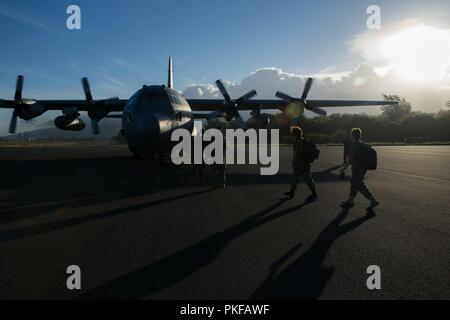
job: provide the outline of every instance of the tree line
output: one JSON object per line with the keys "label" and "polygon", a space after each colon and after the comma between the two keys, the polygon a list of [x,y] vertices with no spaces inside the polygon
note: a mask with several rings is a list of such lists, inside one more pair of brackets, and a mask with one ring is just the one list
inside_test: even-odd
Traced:
{"label": "tree line", "polygon": [[[417,143],[450,142],[450,110],[442,110],[436,113],[428,113],[412,111],[411,106],[406,100],[396,96],[385,96],[386,99],[392,99],[400,101],[399,106],[383,106],[381,115],[375,116],[363,114],[335,114],[325,117],[320,117],[308,118],[302,115],[294,121],[302,127],[308,137],[317,143],[341,143],[353,127],[360,127],[364,133],[364,140],[370,142],[403,143]],[[292,122],[286,119],[283,114],[278,114],[271,117],[271,127],[280,129],[281,142],[290,142],[289,132]]]}

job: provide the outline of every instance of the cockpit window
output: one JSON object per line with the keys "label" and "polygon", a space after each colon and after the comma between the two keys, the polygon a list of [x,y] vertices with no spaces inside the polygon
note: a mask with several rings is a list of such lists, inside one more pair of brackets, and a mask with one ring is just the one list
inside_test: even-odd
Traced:
{"label": "cockpit window", "polygon": [[163,100],[167,98],[167,96],[166,92],[162,91],[143,91],[142,94],[141,99],[144,100]]}
{"label": "cockpit window", "polygon": [[189,107],[184,97],[177,92],[173,90],[169,90],[168,93],[171,103],[174,107],[175,109],[180,110],[187,110],[190,108]]}
{"label": "cockpit window", "polygon": [[130,112],[137,112],[147,110],[151,110],[155,112],[162,112],[166,111],[173,112],[175,104],[172,101],[172,93],[168,92],[166,88],[158,86],[159,87],[153,86],[155,87],[150,87],[144,88],[140,90],[129,99],[127,110]]}
{"label": "cockpit window", "polygon": [[172,110],[169,100],[168,95],[165,89],[159,87],[157,88],[152,88],[142,89],[139,98],[138,108],[137,106],[138,111],[143,110],[148,110],[150,109],[156,112],[167,110]]}
{"label": "cockpit window", "polygon": [[181,105],[182,103],[177,95],[172,92],[170,92],[169,95],[170,101],[171,99],[172,104]]}

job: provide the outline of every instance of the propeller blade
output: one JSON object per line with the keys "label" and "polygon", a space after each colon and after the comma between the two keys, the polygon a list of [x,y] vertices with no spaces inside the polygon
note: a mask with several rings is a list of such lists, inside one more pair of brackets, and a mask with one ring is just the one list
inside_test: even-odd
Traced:
{"label": "propeller blade", "polygon": [[292,97],[287,94],[284,93],[280,91],[277,91],[275,95],[280,98],[286,101],[290,102],[294,100]]}
{"label": "propeller blade", "polygon": [[99,135],[100,131],[99,124],[97,120],[92,118],[91,120],[92,130],[93,134],[95,135]]}
{"label": "propeller blade", "polygon": [[223,96],[226,102],[229,103],[231,102],[231,99],[225,87],[220,79],[216,81],[216,84],[218,88]]}
{"label": "propeller blade", "polygon": [[313,81],[313,79],[312,78],[308,78],[305,84],[304,90],[302,94],[301,99],[304,100],[306,99],[309,92],[311,88]]}
{"label": "propeller blade", "polygon": [[237,117],[236,118],[236,127],[242,129],[246,129],[246,122],[244,121],[240,115]]}
{"label": "propeller blade", "polygon": [[86,100],[88,103],[92,102],[93,98],[91,92],[89,83],[87,78],[85,77],[83,77],[82,80],[82,84],[86,99]]}
{"label": "propeller blade", "polygon": [[240,118],[243,122],[241,115],[237,109],[234,109],[234,110],[235,111],[230,114],[234,117],[232,118],[235,118],[238,122]]}
{"label": "propeller blade", "polygon": [[247,100],[248,100],[257,95],[257,92],[254,90],[252,90],[248,92],[236,100],[237,104],[239,104],[246,101]]}
{"label": "propeller blade", "polygon": [[22,93],[24,81],[24,77],[23,75],[19,75],[17,78],[15,91],[14,100],[21,100],[22,98]]}
{"label": "propeller blade", "polygon": [[324,110],[318,107],[305,107],[312,112],[313,112],[321,116],[325,116],[327,115],[327,111]]}
{"label": "propeller blade", "polygon": [[13,110],[13,111],[10,123],[9,129],[9,133],[14,134],[16,132],[17,122],[17,114],[16,110]]}

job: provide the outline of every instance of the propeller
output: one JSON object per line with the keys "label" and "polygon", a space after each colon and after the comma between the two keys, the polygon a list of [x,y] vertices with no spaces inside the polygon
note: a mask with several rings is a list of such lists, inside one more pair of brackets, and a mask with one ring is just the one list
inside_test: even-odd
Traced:
{"label": "propeller", "polygon": [[32,99],[27,99],[22,97],[22,93],[24,85],[24,76],[22,75],[17,76],[14,96],[14,100],[0,100],[0,105],[5,105],[13,109],[9,127],[9,133],[14,134],[17,128],[17,122],[18,118],[25,120],[30,120],[40,115],[46,111],[45,107],[38,104],[36,100]]}
{"label": "propeller", "polygon": [[87,77],[83,77],[81,81],[82,81],[83,90],[85,94],[86,101],[89,103],[91,103],[93,102],[93,98],[91,92],[90,86]]}
{"label": "propeller", "polygon": [[243,105],[247,101],[258,94],[254,89],[241,96],[240,98],[233,100],[228,93],[221,79],[215,81],[218,88],[224,98],[224,105],[219,112],[226,114],[225,119],[229,121],[234,118],[241,118],[239,111],[239,107]]}
{"label": "propeller", "polygon": [[301,99],[304,100],[306,99],[309,92],[311,88],[313,81],[313,79],[312,78],[308,78],[305,84],[303,93],[302,94]]}
{"label": "propeller", "polygon": [[16,132],[17,122],[17,113],[16,109],[14,109],[12,115],[10,122],[9,131],[9,133],[14,134]]}
{"label": "propeller", "polygon": [[19,75],[17,78],[15,91],[14,100],[17,101],[21,100],[22,98],[22,93],[24,82],[24,77],[23,75]]}
{"label": "propeller", "polygon": [[118,103],[119,99],[116,97],[108,99],[99,100],[95,101],[93,98],[90,87],[88,79],[84,76],[81,80],[83,89],[85,96],[86,102],[88,109],[88,115],[91,121],[91,125],[93,134],[96,135],[100,134],[99,121],[101,120],[109,113],[108,106],[112,104]]}
{"label": "propeller", "polygon": [[24,76],[20,74],[17,78],[16,83],[14,98],[14,101],[15,107],[12,113],[12,117],[11,117],[9,129],[9,133],[14,134],[16,131],[17,126],[18,110],[17,111],[18,106],[22,103],[22,93],[24,82]]}
{"label": "propeller", "polygon": [[324,116],[328,113],[326,111],[320,108],[309,105],[306,99],[310,90],[312,86],[313,80],[312,78],[308,78],[305,84],[301,98],[298,98],[292,97],[287,94],[280,91],[276,91],[276,96],[290,103],[299,103],[306,109],[322,116]]}
{"label": "propeller", "polygon": [[[22,93],[24,85],[24,76],[20,74],[17,78],[16,83],[14,98],[13,102],[14,106],[14,110],[13,110],[9,128],[9,133],[13,134],[16,132],[17,124],[17,120],[19,116],[19,114],[22,108],[35,103],[36,101],[33,99],[26,99],[22,98]],[[25,118],[25,116],[21,114],[22,117]]]}

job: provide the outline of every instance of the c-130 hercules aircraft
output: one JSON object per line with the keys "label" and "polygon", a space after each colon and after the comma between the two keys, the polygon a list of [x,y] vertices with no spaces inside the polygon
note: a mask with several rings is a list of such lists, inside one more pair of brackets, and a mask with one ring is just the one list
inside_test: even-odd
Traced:
{"label": "c-130 hercules aircraft", "polygon": [[[207,118],[222,117],[227,121],[241,118],[239,111],[246,110],[252,110],[252,116],[246,123],[247,128],[266,128],[269,123],[268,114],[262,114],[260,110],[277,109],[289,116],[303,114],[304,108],[324,117],[327,113],[322,107],[372,106],[397,104],[397,101],[337,100],[309,100],[307,97],[313,81],[312,77],[307,79],[301,98],[292,97],[279,91],[275,93],[279,99],[250,99],[258,93],[253,89],[237,99],[232,99],[221,80],[217,80],[216,84],[224,99],[185,99],[180,93],[173,89],[172,60],[169,56],[168,81],[167,85],[145,85],[137,91],[127,100],[117,98],[94,100],[90,88],[87,78],[81,79],[86,100],[39,100],[22,98],[22,93],[24,77],[19,75],[17,79],[14,100],[0,100],[0,108],[6,108],[13,109],[9,132],[16,133],[17,119],[30,120],[37,117],[50,110],[61,110],[63,114],[54,120],[55,126],[62,130],[79,131],[85,129],[85,124],[80,118],[80,112],[87,112],[92,124],[93,135],[99,134],[99,122],[105,118],[122,118],[122,132],[126,138],[130,151],[136,156],[158,152],[170,151],[171,145],[171,133],[178,128],[184,128],[192,132],[194,128],[194,118]],[[109,114],[112,112],[122,112],[122,114]],[[200,112],[194,115],[193,111]]]}

